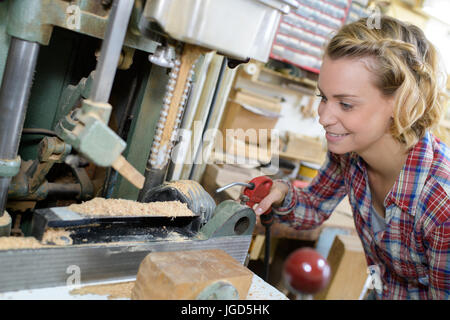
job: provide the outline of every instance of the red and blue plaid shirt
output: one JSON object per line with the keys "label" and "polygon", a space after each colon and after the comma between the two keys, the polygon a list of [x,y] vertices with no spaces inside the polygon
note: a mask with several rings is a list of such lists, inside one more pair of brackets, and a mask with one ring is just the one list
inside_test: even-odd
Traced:
{"label": "red and blue plaid shirt", "polygon": [[280,222],[289,224],[297,229],[311,229],[317,227],[328,218],[342,199],[347,195],[352,208],[355,225],[365,251],[368,266],[374,265],[379,267],[383,288],[377,299],[450,299],[450,150],[429,132],[409,152],[407,160],[396,181],[384,201],[386,228],[377,232],[372,228],[372,203],[367,171],[364,160],[354,153],[339,155],[328,153],[327,160],[315,178],[308,187],[298,190],[291,186],[284,203],[277,211],[285,214],[277,218]]}

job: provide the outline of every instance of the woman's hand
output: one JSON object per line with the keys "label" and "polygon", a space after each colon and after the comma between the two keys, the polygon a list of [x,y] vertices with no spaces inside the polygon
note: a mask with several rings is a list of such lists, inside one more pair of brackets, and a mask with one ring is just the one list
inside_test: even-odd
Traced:
{"label": "woman's hand", "polygon": [[274,181],[270,191],[268,195],[261,201],[255,209],[256,216],[258,216],[267,211],[271,207],[279,207],[283,202],[289,190],[288,184],[278,181]]}

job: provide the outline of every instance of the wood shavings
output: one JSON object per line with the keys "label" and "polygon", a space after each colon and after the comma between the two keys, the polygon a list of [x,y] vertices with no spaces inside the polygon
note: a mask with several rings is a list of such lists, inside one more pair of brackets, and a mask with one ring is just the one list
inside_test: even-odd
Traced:
{"label": "wood shavings", "polygon": [[179,201],[171,201],[159,202],[143,203],[122,199],[114,199],[94,198],[92,200],[78,204],[74,204],[68,207],[68,209],[86,216],[164,216],[169,217],[190,216],[194,216],[193,212],[189,210],[186,204]]}
{"label": "wood shavings", "polygon": [[176,241],[174,242],[182,241],[186,241],[190,240],[189,238],[180,234],[176,232],[170,232],[166,238],[165,239],[165,240]]}
{"label": "wood shavings", "polygon": [[64,229],[50,229],[46,230],[42,238],[42,243],[45,244],[50,244],[63,246],[65,245],[69,245],[73,244],[73,240],[70,236],[71,232]]}
{"label": "wood shavings", "polygon": [[191,196],[189,193],[190,188],[189,185],[183,182],[177,181],[173,182],[170,182],[170,186],[175,188],[185,195],[186,197],[191,198]]}
{"label": "wood shavings", "polygon": [[25,249],[33,249],[45,247],[45,245],[42,245],[36,238],[32,237],[0,237],[0,250],[4,250]]}
{"label": "wood shavings", "polygon": [[0,218],[0,226],[2,225],[6,225],[10,223],[11,223],[11,219],[9,215],[5,212]]}
{"label": "wood shavings", "polygon": [[274,287],[267,283],[262,279],[254,274],[252,281],[251,288],[250,286],[249,292],[246,299],[249,300],[290,300],[284,294]]}
{"label": "wood shavings", "polygon": [[31,249],[36,249],[54,247],[61,246],[70,245],[74,242],[70,237],[70,232],[63,229],[47,229],[44,234],[41,242],[33,237],[0,237],[0,250],[8,250]]}
{"label": "wood shavings", "polygon": [[124,298],[131,299],[131,293],[135,283],[134,281],[129,281],[131,282],[126,282],[110,284],[98,285],[86,286],[78,289],[74,289],[70,291],[70,295],[84,295],[91,294],[103,296],[108,296],[108,299],[117,299]]}

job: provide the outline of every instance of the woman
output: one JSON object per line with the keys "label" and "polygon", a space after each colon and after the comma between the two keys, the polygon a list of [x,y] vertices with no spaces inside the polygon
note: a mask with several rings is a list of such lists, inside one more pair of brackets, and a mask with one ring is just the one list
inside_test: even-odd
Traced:
{"label": "woman", "polygon": [[443,96],[438,84],[438,61],[436,51],[419,28],[388,17],[382,17],[379,29],[370,28],[364,19],[345,26],[332,38],[326,49],[318,82],[321,100],[318,111],[321,125],[325,128],[328,145],[327,160],[315,178],[307,188],[297,191],[289,182],[275,180],[270,193],[255,209],[257,216],[272,206],[279,222],[289,224],[298,229],[310,229],[318,226],[327,219],[342,199],[347,195],[352,208],[356,228],[364,248],[368,265],[378,268],[383,286],[374,292],[377,299],[450,299],[450,170],[449,149],[428,131],[438,123],[444,109]]}

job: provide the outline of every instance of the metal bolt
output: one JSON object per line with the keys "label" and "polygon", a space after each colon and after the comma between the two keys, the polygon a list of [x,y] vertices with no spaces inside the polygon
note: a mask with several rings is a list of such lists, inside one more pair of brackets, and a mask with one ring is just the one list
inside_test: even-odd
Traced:
{"label": "metal bolt", "polygon": [[110,7],[112,3],[112,0],[102,0],[101,2],[102,6],[106,9]]}

